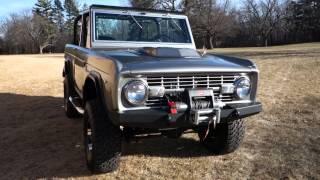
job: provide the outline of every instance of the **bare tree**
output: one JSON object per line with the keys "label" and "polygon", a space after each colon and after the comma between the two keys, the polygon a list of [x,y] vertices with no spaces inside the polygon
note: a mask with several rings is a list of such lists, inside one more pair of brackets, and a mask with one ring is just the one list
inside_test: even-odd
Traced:
{"label": "bare tree", "polygon": [[36,15],[35,14],[32,18],[31,23],[28,27],[27,25],[27,30],[30,36],[34,42],[39,48],[40,55],[41,54],[42,54],[45,47],[52,46],[55,36],[55,32],[56,30],[54,26],[46,19],[40,16]]}
{"label": "bare tree", "polygon": [[214,0],[184,0],[184,9],[186,13],[189,17],[192,25],[194,33],[198,38],[202,39],[204,45],[206,45],[211,49],[217,45],[217,41],[220,35],[220,37],[227,32],[231,34],[233,21],[234,19],[232,11],[229,10],[229,0],[224,0],[220,1],[220,3]]}
{"label": "bare tree", "polygon": [[178,0],[129,0],[129,1],[133,8],[134,7],[150,9],[160,9],[174,11],[177,9],[178,4]]}
{"label": "bare tree", "polygon": [[34,47],[33,42],[31,38],[26,30],[26,27],[30,24],[31,18],[31,13],[29,12],[22,12],[18,14],[10,14],[6,19],[4,23],[2,24],[1,29],[3,35],[4,47],[3,47],[7,53],[30,53],[34,52]]}
{"label": "bare tree", "polygon": [[177,6],[178,4],[177,0],[161,0],[157,2],[162,5],[162,9],[174,11],[177,10]]}
{"label": "bare tree", "polygon": [[246,23],[249,29],[254,30],[253,34],[254,33],[259,41],[264,43],[265,46],[268,46],[268,40],[270,35],[274,29],[276,25],[280,22],[282,16],[281,15],[282,12],[280,8],[278,0],[262,0],[258,1],[252,0],[246,0],[245,3],[244,11],[243,11],[245,23]]}

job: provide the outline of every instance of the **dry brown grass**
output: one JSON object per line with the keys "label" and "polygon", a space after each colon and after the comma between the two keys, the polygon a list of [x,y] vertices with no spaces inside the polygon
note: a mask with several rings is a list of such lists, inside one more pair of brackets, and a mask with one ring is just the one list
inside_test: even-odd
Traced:
{"label": "dry brown grass", "polygon": [[220,49],[213,52],[247,57],[255,61],[261,70],[259,93],[259,98],[264,106],[264,112],[247,120],[247,131],[245,140],[240,149],[233,154],[222,156],[212,156],[197,141],[197,136],[193,134],[188,134],[177,140],[163,138],[147,139],[138,143],[128,144],[123,144],[124,152],[120,169],[114,173],[92,177],[86,169],[82,147],[81,130],[81,120],[70,120],[65,117],[62,107],[62,83],[61,72],[63,65],[63,55],[42,55],[0,56],[0,174],[1,179],[42,178],[60,178],[143,179],[276,179],[320,179],[320,57],[320,43],[307,44],[265,48],[250,48]]}

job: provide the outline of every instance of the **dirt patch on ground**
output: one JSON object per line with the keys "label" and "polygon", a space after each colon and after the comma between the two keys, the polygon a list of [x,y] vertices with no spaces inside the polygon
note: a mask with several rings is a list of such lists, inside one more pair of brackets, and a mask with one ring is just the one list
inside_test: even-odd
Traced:
{"label": "dirt patch on ground", "polygon": [[42,178],[71,178],[134,179],[138,178],[165,179],[265,179],[273,178],[314,179],[320,179],[320,75],[320,44],[306,44],[293,46],[281,46],[281,48],[223,49],[214,52],[252,58],[256,62],[261,72],[258,98],[263,104],[264,112],[256,116],[248,118],[246,137],[240,149],[233,154],[222,156],[212,156],[199,144],[196,134],[188,134],[177,140],[163,138],[147,139],[138,143],[128,144],[124,143],[124,153],[121,164],[120,169],[114,173],[96,176],[91,176],[85,166],[81,135],[82,125],[81,119],[70,120],[64,116],[62,104],[62,81],[63,55],[44,55],[0,56],[0,132],[0,167],[1,179]]}

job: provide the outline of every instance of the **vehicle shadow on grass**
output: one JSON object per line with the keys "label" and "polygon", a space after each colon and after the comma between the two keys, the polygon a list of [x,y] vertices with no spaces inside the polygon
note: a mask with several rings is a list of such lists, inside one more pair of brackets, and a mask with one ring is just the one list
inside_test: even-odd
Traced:
{"label": "vehicle shadow on grass", "polygon": [[[32,96],[4,93],[0,93],[0,129],[1,133],[0,138],[0,165],[1,179],[20,179],[25,178],[29,179],[42,178],[49,178],[56,177],[61,178],[91,176],[91,173],[86,169],[82,144],[82,123],[81,119],[67,119],[64,113],[62,105],[64,100],[60,97],[38,96]],[[164,157],[177,157],[182,158],[186,157],[205,156],[209,155],[207,151],[196,140],[187,138],[173,139],[159,137],[155,138],[142,140],[137,143],[123,143],[123,155],[126,156],[142,155]]]}
{"label": "vehicle shadow on grass", "polygon": [[149,156],[164,157],[185,158],[194,157],[207,156],[211,155],[200,143],[197,139],[182,137],[177,139],[173,139],[164,137],[152,137],[154,138],[143,139],[137,142],[134,141],[130,143],[123,143],[123,156],[134,155],[142,155]]}
{"label": "vehicle shadow on grass", "polygon": [[58,97],[38,96],[29,96],[14,94],[0,93],[0,129],[1,133],[0,138],[0,170],[1,174],[0,179],[29,179],[57,177],[61,178],[85,176],[90,174],[85,168],[84,154],[81,146],[82,142],[81,135],[82,125],[81,120],[74,119],[74,120],[67,119],[62,110],[63,99]]}

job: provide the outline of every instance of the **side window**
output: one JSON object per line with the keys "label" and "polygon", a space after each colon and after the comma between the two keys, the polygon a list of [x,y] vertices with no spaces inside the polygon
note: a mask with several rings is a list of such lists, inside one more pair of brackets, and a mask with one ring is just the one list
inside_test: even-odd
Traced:
{"label": "side window", "polygon": [[75,33],[74,44],[76,45],[80,45],[81,35],[82,20],[82,18],[81,18],[75,23],[77,23],[75,27]]}
{"label": "side window", "polygon": [[86,44],[86,48],[90,48],[91,42],[91,31],[90,27],[91,29],[90,24],[90,18],[91,17],[87,16],[86,21],[86,31],[87,29],[86,33],[87,31]]}
{"label": "side window", "polygon": [[82,25],[82,29],[81,32],[82,30],[81,34],[82,33],[81,37],[80,44],[81,47],[85,47],[85,48],[89,45],[87,41],[88,33],[89,35],[88,30],[88,28],[90,24],[89,23],[89,13],[85,14],[84,13],[82,20],[83,21]]}

